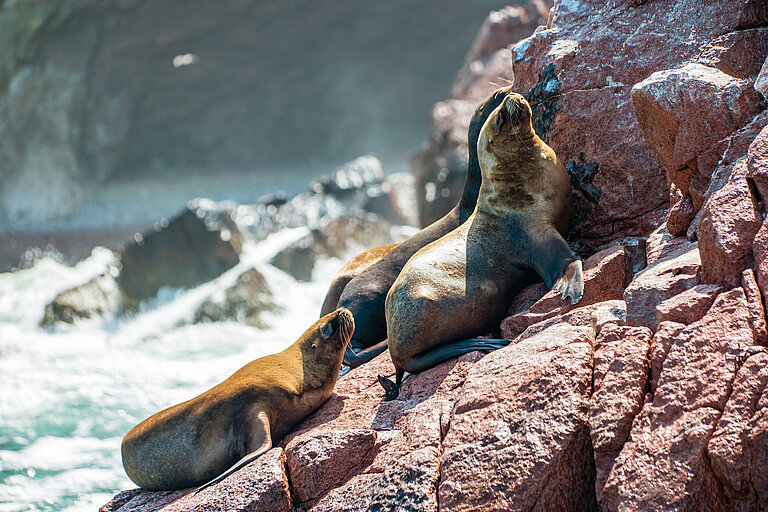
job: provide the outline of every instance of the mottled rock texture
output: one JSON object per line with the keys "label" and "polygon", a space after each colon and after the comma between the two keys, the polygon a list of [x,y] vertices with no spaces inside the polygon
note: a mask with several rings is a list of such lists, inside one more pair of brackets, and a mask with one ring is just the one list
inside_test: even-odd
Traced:
{"label": "mottled rock texture", "polygon": [[[753,85],[768,53],[768,10],[764,1],[714,2],[701,0],[604,2],[558,1],[546,25],[521,42],[503,42],[513,10],[490,17],[455,85],[455,98],[434,106],[431,146],[416,157],[414,168],[435,170],[434,197],[454,197],[452,171],[466,169],[466,125],[475,103],[487,93],[489,72],[512,79],[533,105],[535,128],[565,162],[574,186],[575,216],[572,243],[585,256],[585,294],[579,305],[565,304],[540,283],[526,288],[511,304],[499,331],[513,343],[489,354],[471,353],[406,378],[399,398],[385,402],[376,374],[392,376],[394,369],[386,353],[341,378],[327,403],[282,441],[293,507],[300,510],[375,510],[490,511],[494,510],[639,511],[656,510],[734,512],[768,510],[768,387],[765,304],[768,293],[768,225],[765,218],[767,112]],[[117,496],[109,511],[148,494],[129,491]],[[185,494],[156,496],[160,507]]]}

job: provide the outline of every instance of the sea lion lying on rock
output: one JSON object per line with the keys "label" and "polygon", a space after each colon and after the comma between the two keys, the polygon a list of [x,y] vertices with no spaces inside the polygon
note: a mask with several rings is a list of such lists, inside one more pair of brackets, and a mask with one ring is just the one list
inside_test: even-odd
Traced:
{"label": "sea lion lying on rock", "polygon": [[122,442],[122,460],[127,475],[140,487],[151,490],[179,489],[207,483],[201,489],[221,480],[266,452],[297,424],[323,404],[332,393],[342,362],[343,354],[354,330],[354,321],[350,311],[338,309],[317,321],[293,344],[282,352],[257,359],[246,365],[223,382],[195,398],[157,413],[139,424],[127,433]]}
{"label": "sea lion lying on rock", "polygon": [[[509,86],[497,90],[487,97],[476,109],[471,120],[468,131],[469,157],[466,180],[460,202],[445,216],[394,247],[384,246],[373,248],[355,257],[358,261],[351,270],[346,265],[334,279],[326,296],[321,312],[323,314],[337,307],[343,307],[351,311],[355,319],[356,327],[355,334],[345,353],[344,364],[355,367],[370,360],[388,348],[385,340],[387,332],[384,305],[387,293],[403,267],[415,252],[464,223],[474,210],[481,181],[481,174],[477,156],[477,142],[480,131],[488,116],[502,101],[510,91]],[[358,270],[359,274],[350,280],[350,271]],[[357,263],[375,261],[365,267]]]}
{"label": "sea lion lying on rock", "polygon": [[577,303],[583,295],[582,262],[564,240],[571,218],[571,184],[566,170],[552,149],[537,136],[532,128],[530,105],[521,95],[509,92],[484,123],[477,142],[477,152],[482,173],[482,182],[475,210],[464,224],[417,252],[405,265],[386,297],[386,318],[389,350],[396,369],[396,384],[381,376],[380,380],[390,400],[398,395],[404,372],[420,372],[450,358],[475,350],[493,350],[508,344],[510,340],[472,338],[498,325],[513,297],[539,274],[548,287]]}

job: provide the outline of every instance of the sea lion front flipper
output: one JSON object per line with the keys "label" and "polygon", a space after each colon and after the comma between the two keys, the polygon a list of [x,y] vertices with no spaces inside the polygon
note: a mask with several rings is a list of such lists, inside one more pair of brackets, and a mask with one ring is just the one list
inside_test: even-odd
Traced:
{"label": "sea lion front flipper", "polygon": [[552,289],[560,293],[563,299],[571,297],[571,304],[574,305],[580,301],[583,295],[584,284],[583,279],[582,264],[582,260],[576,260],[569,264],[563,276],[557,280]]}
{"label": "sea lion front flipper", "polygon": [[372,346],[360,350],[356,352],[352,347],[354,340],[350,341],[345,350],[344,358],[343,362],[348,366],[355,368],[373,359],[380,354],[387,350],[387,341],[386,339]]}
{"label": "sea lion front flipper", "polygon": [[250,445],[251,452],[242,458],[225,472],[197,488],[194,492],[195,495],[204,489],[221,481],[248,464],[272,448],[271,434],[269,420],[266,412],[262,410],[257,415],[251,430],[252,438]]}
{"label": "sea lion front flipper", "polygon": [[534,244],[539,249],[530,255],[528,265],[540,275],[548,288],[558,291],[563,299],[570,298],[573,305],[577,303],[582,299],[584,285],[583,281],[582,264],[579,257],[569,246],[555,228],[542,229],[535,237],[530,235]]}

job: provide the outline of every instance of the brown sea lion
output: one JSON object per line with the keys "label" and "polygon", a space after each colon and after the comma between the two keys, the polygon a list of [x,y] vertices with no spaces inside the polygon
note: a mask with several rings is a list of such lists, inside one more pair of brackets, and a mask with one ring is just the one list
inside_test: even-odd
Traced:
{"label": "brown sea lion", "polygon": [[323,404],[331,394],[341,367],[343,354],[354,330],[354,321],[350,311],[339,309],[317,321],[293,344],[282,352],[253,360],[223,382],[195,398],[164,410],[143,421],[127,433],[122,442],[122,460],[127,475],[141,488],[153,490],[165,490],[186,488],[208,482],[203,488],[221,480],[266,452],[297,424]]}
{"label": "brown sea lion", "polygon": [[520,95],[510,92],[488,118],[481,130],[477,144],[478,157],[482,173],[482,182],[475,210],[466,223],[417,252],[407,263],[389,291],[386,300],[386,318],[389,350],[396,369],[396,383],[380,378],[389,399],[396,397],[405,371],[413,373],[422,371],[450,358],[475,350],[492,350],[508,344],[510,340],[471,338],[498,326],[512,298],[538,274],[549,288],[557,290],[575,304],[583,296],[582,262],[564,240],[571,218],[571,183],[565,168],[552,149],[537,136],[532,128],[530,104]]}
{"label": "brown sea lion", "polygon": [[[386,349],[386,327],[384,305],[387,292],[410,257],[418,250],[456,228],[467,220],[474,210],[481,181],[481,175],[477,155],[477,141],[480,130],[488,116],[501,102],[511,89],[504,86],[487,97],[476,109],[471,119],[468,132],[469,156],[467,174],[461,198],[458,204],[446,215],[393,248],[377,262],[368,267],[344,286],[339,299],[334,303],[330,295],[338,292],[339,283],[334,279],[324,304],[323,311],[337,307],[345,307],[355,316],[356,332],[345,353],[344,364],[354,367],[369,361]],[[363,252],[355,258],[367,258]],[[380,248],[370,249],[376,254]]]}

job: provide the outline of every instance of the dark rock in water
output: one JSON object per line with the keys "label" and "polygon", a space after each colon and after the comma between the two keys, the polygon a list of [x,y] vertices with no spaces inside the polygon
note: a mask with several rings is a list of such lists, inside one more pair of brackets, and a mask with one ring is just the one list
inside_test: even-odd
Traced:
{"label": "dark rock in water", "polygon": [[294,243],[279,252],[272,260],[273,265],[289,274],[299,281],[306,282],[311,281],[311,276],[316,260],[317,255],[315,251],[313,236],[310,235]]}
{"label": "dark rock in water", "polygon": [[243,234],[256,241],[264,239],[269,235],[282,229],[308,226],[312,229],[318,229],[334,219],[346,216],[359,216],[365,212],[374,213],[394,224],[406,224],[404,216],[399,207],[394,189],[385,174],[382,164],[375,156],[366,155],[349,162],[338,168],[330,176],[311,181],[308,192],[287,200],[284,195],[278,194],[264,198],[254,205],[238,205],[233,208],[233,216]]}
{"label": "dark rock in water", "polygon": [[377,216],[358,211],[354,217],[339,217],[316,229],[306,236],[280,251],[272,260],[273,265],[288,273],[300,281],[309,281],[316,261],[317,256],[342,257],[346,254],[352,243],[362,247],[371,247],[388,243],[392,241],[391,225]]}
{"label": "dark rock in water", "polygon": [[272,299],[272,293],[263,275],[254,267],[241,274],[232,286],[216,293],[204,301],[197,310],[194,317],[194,322],[211,322],[231,320],[255,327],[262,328],[268,327],[261,317],[262,313],[278,309]]}
{"label": "dark rock in water", "polygon": [[108,272],[92,279],[84,284],[66,291],[58,295],[51,303],[46,306],[45,313],[41,325],[49,326],[57,322],[74,323],[75,320],[104,315],[114,315],[120,312],[121,306],[120,294],[115,280]]}
{"label": "dark rock in water", "polygon": [[204,201],[192,201],[181,214],[167,223],[161,224],[160,229],[152,232],[136,235],[133,242],[118,252],[122,269],[116,281],[127,307],[137,307],[140,301],[154,297],[159,289],[165,286],[180,287],[191,287],[214,278],[238,263],[241,246],[241,237],[228,212],[213,208]]}

